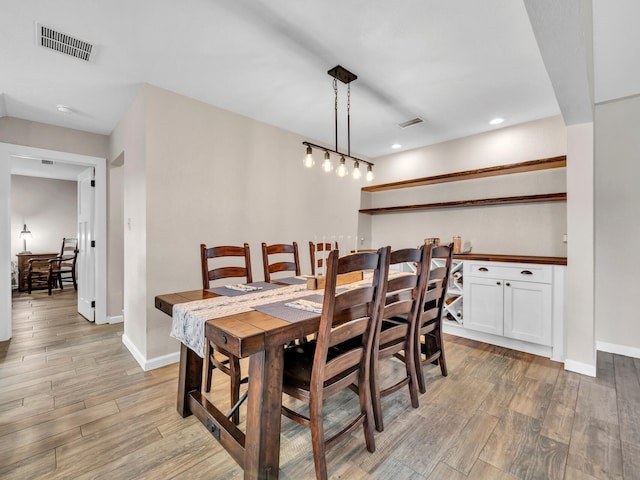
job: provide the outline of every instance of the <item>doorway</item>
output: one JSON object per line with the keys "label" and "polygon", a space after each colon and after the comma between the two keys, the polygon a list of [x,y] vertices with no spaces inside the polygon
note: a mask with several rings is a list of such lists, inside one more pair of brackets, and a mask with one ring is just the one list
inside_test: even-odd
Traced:
{"label": "doorway", "polygon": [[[63,164],[74,164],[95,168],[95,238],[96,244],[94,253],[96,258],[95,283],[95,320],[96,324],[107,323],[107,251],[107,216],[106,212],[107,202],[107,190],[106,159],[102,158],[10,144],[0,143],[0,226],[0,263],[10,272],[11,258],[10,218],[11,211],[10,198],[11,163],[13,159],[40,159],[49,160]],[[12,334],[11,309],[11,281],[8,275],[0,276],[0,341],[9,340]]]}

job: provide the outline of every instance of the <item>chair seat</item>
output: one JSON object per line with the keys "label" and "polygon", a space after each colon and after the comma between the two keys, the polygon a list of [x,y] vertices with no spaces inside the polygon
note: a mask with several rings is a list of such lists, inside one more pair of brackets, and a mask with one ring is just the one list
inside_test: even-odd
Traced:
{"label": "chair seat", "polygon": [[[283,378],[283,384],[285,391],[288,391],[287,387],[297,390],[310,390],[311,375],[317,343],[313,339],[312,341],[286,348],[284,354],[284,362],[285,366]],[[326,387],[356,371],[358,367],[357,365],[333,378],[325,380],[324,385]],[[345,352],[337,346],[328,349],[327,354],[327,363]]]}

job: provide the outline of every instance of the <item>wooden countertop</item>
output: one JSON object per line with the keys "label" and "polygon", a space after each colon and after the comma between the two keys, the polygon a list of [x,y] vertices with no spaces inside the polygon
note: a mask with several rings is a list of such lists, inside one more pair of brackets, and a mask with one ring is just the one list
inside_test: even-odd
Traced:
{"label": "wooden countertop", "polygon": [[567,265],[567,257],[535,256],[512,255],[494,254],[469,253],[471,254],[454,254],[452,258],[463,260],[491,261],[498,262],[523,263],[559,265]]}

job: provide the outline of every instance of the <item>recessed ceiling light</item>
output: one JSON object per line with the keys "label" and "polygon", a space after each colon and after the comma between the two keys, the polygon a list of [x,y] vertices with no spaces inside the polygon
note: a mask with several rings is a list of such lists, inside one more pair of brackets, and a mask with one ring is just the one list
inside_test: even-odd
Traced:
{"label": "recessed ceiling light", "polygon": [[392,147],[390,148],[394,149],[398,149],[402,148],[402,145],[397,143],[394,144],[390,146]]}
{"label": "recessed ceiling light", "polygon": [[73,113],[73,109],[70,107],[63,105],[59,104],[61,105],[57,105],[56,108],[59,112],[64,113]]}
{"label": "recessed ceiling light", "polygon": [[505,119],[503,118],[498,117],[493,119],[488,123],[491,125],[497,125],[503,123]]}

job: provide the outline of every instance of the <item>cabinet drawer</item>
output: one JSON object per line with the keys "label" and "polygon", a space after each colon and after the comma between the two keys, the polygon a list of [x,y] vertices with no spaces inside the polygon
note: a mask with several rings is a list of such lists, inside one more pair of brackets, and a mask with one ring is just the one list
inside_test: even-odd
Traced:
{"label": "cabinet drawer", "polygon": [[468,275],[476,277],[493,278],[505,280],[525,281],[541,283],[552,283],[552,267],[548,265],[526,264],[491,262],[468,262]]}

